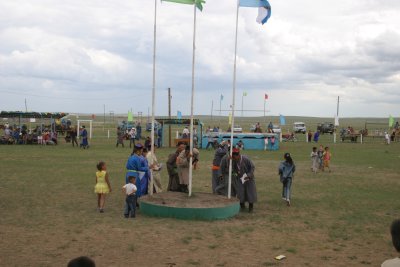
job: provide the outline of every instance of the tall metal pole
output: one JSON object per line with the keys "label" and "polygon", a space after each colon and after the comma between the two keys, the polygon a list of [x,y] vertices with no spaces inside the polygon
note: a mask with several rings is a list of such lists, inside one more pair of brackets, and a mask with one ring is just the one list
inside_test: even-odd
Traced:
{"label": "tall metal pole", "polygon": [[222,97],[220,97],[220,109],[219,114],[221,117],[221,108],[222,110],[221,106],[222,102]]}
{"label": "tall metal pole", "polygon": [[196,25],[196,11],[197,7],[194,3],[194,20],[193,41],[193,46],[192,67],[192,89],[191,102],[191,106],[190,137],[190,151],[189,170],[189,197],[191,196],[192,192],[192,183],[193,165],[192,167],[193,159],[193,121],[194,101],[194,93],[195,85],[194,81],[195,73],[195,55]]}
{"label": "tall metal pole", "polygon": [[103,104],[103,109],[104,113],[103,114],[103,132],[105,129],[105,115],[106,117],[105,112],[105,104]]}
{"label": "tall metal pole", "polygon": [[213,101],[212,99],[211,112],[211,122],[213,119]]}
{"label": "tall metal pole", "polygon": [[241,112],[241,117],[243,117],[243,108],[244,104],[243,106],[244,100],[244,92],[242,95],[242,99]]}
{"label": "tall metal pole", "polygon": [[233,87],[232,106],[231,104],[232,109],[231,114],[232,112],[231,131],[231,136],[230,140],[231,140],[230,154],[229,169],[228,190],[228,196],[229,200],[231,197],[231,193],[232,175],[232,160],[233,140],[233,129],[235,114],[235,103],[236,83],[236,68],[237,48],[237,44],[238,26],[239,6],[239,0],[237,2],[236,27],[235,36],[235,48],[234,61],[233,82]]}
{"label": "tall metal pole", "polygon": [[[155,155],[154,152],[154,145],[155,139],[154,141],[155,132],[154,134],[155,120],[155,97],[156,77],[156,37],[157,7],[157,0],[155,0],[155,4],[154,23],[154,34],[153,55],[153,76],[152,97],[152,108],[151,129],[151,159],[149,163],[150,166],[152,166]],[[150,195],[154,194],[153,193],[153,180],[151,177],[150,188]]]}
{"label": "tall metal pole", "polygon": [[337,117],[339,117],[339,97],[338,95],[337,102]]}
{"label": "tall metal pole", "polygon": [[25,109],[27,113],[27,102],[25,97]]}
{"label": "tall metal pole", "polygon": [[[171,119],[171,97],[172,99],[171,92],[171,88],[168,88],[168,111],[169,119]],[[169,130],[169,147],[171,147],[171,124],[168,124]]]}

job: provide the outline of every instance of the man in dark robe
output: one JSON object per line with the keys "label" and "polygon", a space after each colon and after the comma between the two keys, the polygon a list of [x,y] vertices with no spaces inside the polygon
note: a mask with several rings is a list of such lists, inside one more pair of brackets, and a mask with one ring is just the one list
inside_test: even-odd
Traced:
{"label": "man in dark robe", "polygon": [[[246,156],[240,154],[240,149],[234,148],[232,152],[232,195],[237,197],[240,202],[241,210],[245,209],[245,202],[249,202],[249,212],[253,212],[253,205],[257,200],[257,196],[254,173],[255,167],[252,161]],[[226,189],[228,184],[229,166],[229,156],[225,156],[221,162],[221,171]]]}
{"label": "man in dark robe", "polygon": [[167,169],[169,176],[169,181],[167,189],[167,191],[180,191],[179,178],[176,161],[179,155],[185,148],[185,143],[181,142],[180,141],[177,145],[177,151],[173,153],[168,156],[168,159],[166,165],[167,165]]}

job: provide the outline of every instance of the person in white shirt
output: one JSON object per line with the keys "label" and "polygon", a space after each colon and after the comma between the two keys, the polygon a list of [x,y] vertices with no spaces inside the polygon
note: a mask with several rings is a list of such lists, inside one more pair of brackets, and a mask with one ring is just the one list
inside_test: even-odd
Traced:
{"label": "person in white shirt", "polygon": [[385,138],[386,144],[388,144],[389,146],[391,139],[390,141],[390,137],[388,133],[389,132],[385,132]]}
{"label": "person in white shirt", "polygon": [[183,139],[188,138],[190,137],[190,132],[188,128],[189,127],[185,127],[182,132],[182,138],[185,138]]}
{"label": "person in white shirt", "polygon": [[136,203],[137,199],[136,194],[137,188],[135,184],[135,179],[137,179],[133,176],[129,176],[128,179],[129,179],[129,183],[123,186],[122,189],[126,196],[126,204],[128,208],[126,213],[124,214],[125,218],[135,218],[136,207]]}

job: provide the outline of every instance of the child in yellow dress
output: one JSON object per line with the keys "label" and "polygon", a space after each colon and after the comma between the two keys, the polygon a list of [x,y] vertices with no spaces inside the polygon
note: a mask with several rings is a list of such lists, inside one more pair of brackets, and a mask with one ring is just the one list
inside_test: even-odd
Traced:
{"label": "child in yellow dress", "polygon": [[100,213],[104,212],[105,199],[105,195],[111,192],[111,185],[110,185],[108,173],[106,171],[106,166],[105,162],[101,161],[97,164],[97,166],[96,179],[95,192],[98,196],[98,208]]}

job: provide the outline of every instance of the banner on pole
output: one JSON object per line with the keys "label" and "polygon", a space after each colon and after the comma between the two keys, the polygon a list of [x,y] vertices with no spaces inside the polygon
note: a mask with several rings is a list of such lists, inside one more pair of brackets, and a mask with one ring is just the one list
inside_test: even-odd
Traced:
{"label": "banner on pole", "polygon": [[230,126],[232,122],[232,115],[230,112],[229,115],[228,122]]}
{"label": "banner on pole", "polygon": [[205,0],[162,0],[162,1],[178,3],[183,4],[187,4],[191,5],[195,4],[197,8],[201,11],[203,10],[203,6],[202,6],[205,2]]}
{"label": "banner on pole", "polygon": [[282,115],[280,115],[280,125],[286,125],[286,121],[284,116]]}
{"label": "banner on pole", "polygon": [[258,15],[256,19],[256,22],[260,24],[264,24],[267,22],[271,15],[271,6],[267,0],[240,0],[239,2],[239,6],[244,7],[254,7],[258,8]]}
{"label": "banner on pole", "polygon": [[177,111],[177,117],[178,119],[182,119],[182,115],[181,111]]}
{"label": "banner on pole", "polygon": [[221,94],[220,99],[220,101],[223,101],[224,96]]}
{"label": "banner on pole", "polygon": [[394,123],[394,119],[391,114],[389,117],[389,127],[393,127]]}
{"label": "banner on pole", "polygon": [[268,100],[268,94],[265,94],[264,99],[267,100]]}
{"label": "banner on pole", "polygon": [[131,111],[128,111],[128,116],[127,121],[129,122],[133,122],[133,115]]}

